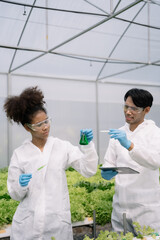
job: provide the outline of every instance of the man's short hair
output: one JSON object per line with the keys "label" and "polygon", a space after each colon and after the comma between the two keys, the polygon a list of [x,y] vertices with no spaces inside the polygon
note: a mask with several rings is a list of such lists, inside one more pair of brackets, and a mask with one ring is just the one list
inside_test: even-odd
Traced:
{"label": "man's short hair", "polygon": [[131,97],[134,104],[138,107],[145,108],[149,106],[150,107],[152,106],[153,98],[152,94],[149,91],[142,89],[133,88],[128,91],[127,92],[124,97],[124,101],[126,101],[126,100],[129,96]]}

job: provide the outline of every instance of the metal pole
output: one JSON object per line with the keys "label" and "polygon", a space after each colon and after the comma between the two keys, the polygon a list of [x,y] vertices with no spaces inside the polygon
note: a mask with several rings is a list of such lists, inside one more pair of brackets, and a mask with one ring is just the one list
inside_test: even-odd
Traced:
{"label": "metal pole", "polygon": [[48,9],[47,11],[48,5],[48,0],[46,0],[46,51],[48,51]]}
{"label": "metal pole", "polygon": [[110,0],[110,14],[114,13],[113,12],[113,0]]}
{"label": "metal pole", "polygon": [[[150,27],[148,27],[148,63],[150,63],[150,49],[151,51],[150,46]],[[150,26],[150,0],[148,0],[148,26]]]}
{"label": "metal pole", "polygon": [[97,137],[97,152],[98,156],[100,156],[99,147],[100,146],[99,139],[99,102],[98,87],[98,81],[96,81],[96,86],[95,84],[96,90],[96,123]]}
{"label": "metal pole", "polygon": [[96,212],[97,211],[93,210],[93,232],[94,240],[96,239]]}
{"label": "metal pole", "polygon": [[126,217],[126,213],[123,213],[123,223],[124,231],[124,235],[126,235],[127,229]]}
{"label": "metal pole", "polygon": [[[7,164],[9,167],[10,159],[10,155],[11,141],[11,130],[9,121],[7,121]],[[9,74],[7,74],[7,97],[10,96],[11,88],[11,75]]]}

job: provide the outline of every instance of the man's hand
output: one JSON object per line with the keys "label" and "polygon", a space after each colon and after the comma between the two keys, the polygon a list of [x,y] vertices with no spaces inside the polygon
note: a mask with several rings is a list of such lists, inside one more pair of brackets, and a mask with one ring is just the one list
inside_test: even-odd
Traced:
{"label": "man's hand", "polygon": [[124,147],[128,150],[129,149],[131,145],[131,141],[127,139],[127,137],[125,131],[117,129],[110,129],[109,134],[111,139],[112,138],[117,139],[123,147]]}

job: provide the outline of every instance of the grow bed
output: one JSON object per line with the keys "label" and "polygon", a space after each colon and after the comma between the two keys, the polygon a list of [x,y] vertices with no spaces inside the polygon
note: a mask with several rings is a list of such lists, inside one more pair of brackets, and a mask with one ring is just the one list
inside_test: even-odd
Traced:
{"label": "grow bed", "polygon": [[0,239],[3,240],[9,240],[10,238],[11,229],[11,225],[9,225],[3,229],[0,230]]}

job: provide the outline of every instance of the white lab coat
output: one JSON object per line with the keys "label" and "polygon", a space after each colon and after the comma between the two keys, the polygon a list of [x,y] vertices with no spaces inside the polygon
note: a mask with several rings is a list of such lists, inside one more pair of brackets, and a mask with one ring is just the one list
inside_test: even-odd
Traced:
{"label": "white lab coat", "polygon": [[[28,140],[21,146],[14,151],[9,168],[7,184],[10,196],[14,199],[20,201],[20,203],[13,218],[12,225],[11,240],[51,240],[51,237],[55,237],[56,240],[73,240],[72,231],[69,196],[65,171],[70,166],[71,166],[84,176],[89,177],[95,174],[97,170],[98,157],[92,141],[86,146],[81,146],[81,151],[70,143],[66,141],[63,141],[57,138],[49,137],[42,152]],[[32,173],[33,175],[28,187],[21,187],[19,184],[19,175],[23,173]],[[47,165],[37,172],[38,168],[44,165],[45,163]]]}
{"label": "white lab coat", "polygon": [[144,122],[137,127],[133,132],[129,130],[129,125],[126,123],[121,129],[125,131],[129,140],[135,144],[133,150],[129,151],[120,145],[119,141],[114,139],[110,139],[109,146],[105,155],[104,162],[103,166],[107,167],[111,166],[130,167],[141,173],[139,174],[128,174],[124,175],[120,174],[116,175],[115,180],[115,194],[113,200],[112,223],[113,231],[119,232],[123,231],[123,213],[126,213],[127,223],[127,227],[128,231],[135,232],[132,223],[134,221],[139,222],[141,226],[149,226],[153,228],[160,233],[160,188],[159,179],[160,157],[160,130],[155,124],[152,120],[144,120]]}

